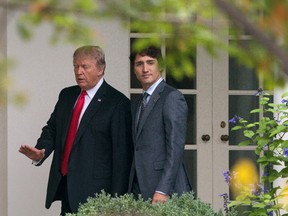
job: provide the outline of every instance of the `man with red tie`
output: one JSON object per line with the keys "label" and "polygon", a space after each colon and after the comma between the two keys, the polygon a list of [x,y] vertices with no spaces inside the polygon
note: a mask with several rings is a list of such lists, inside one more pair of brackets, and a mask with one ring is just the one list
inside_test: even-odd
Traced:
{"label": "man with red tie", "polygon": [[53,201],[58,200],[62,201],[61,216],[69,212],[76,213],[80,203],[84,203],[88,197],[91,197],[102,190],[113,195],[117,194],[120,195],[126,193],[128,189],[128,181],[132,158],[131,118],[130,107],[130,102],[128,98],[120,92],[108,84],[103,78],[106,64],[103,50],[97,46],[85,46],[79,48],[74,52],[73,59],[75,79],[78,85],[65,88],[60,92],[58,100],[52,113],[47,123],[44,127],[35,147],[25,145],[21,145],[19,151],[32,160],[34,164],[38,166],[42,164],[49,156],[53,151],[53,158],[50,170],[46,200],[46,208],[50,208]]}

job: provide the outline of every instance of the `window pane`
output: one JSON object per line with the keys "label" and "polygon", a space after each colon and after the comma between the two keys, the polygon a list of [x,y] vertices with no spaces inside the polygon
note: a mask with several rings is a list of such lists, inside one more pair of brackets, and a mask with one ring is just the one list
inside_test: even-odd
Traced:
{"label": "window pane", "polygon": [[133,88],[137,88],[142,89],[142,87],[140,83],[136,77],[136,76],[134,72],[133,65],[130,64],[130,87]]}
{"label": "window pane", "polygon": [[167,72],[166,75],[166,82],[172,86],[178,89],[196,89],[196,75],[195,73],[194,77],[189,77],[185,75],[183,77],[181,80],[176,80],[170,72]]}
{"label": "window pane", "polygon": [[[187,71],[182,71],[183,77],[179,79],[175,79],[175,75],[173,75],[173,68],[166,68],[166,82],[172,86],[178,89],[196,89],[196,75],[197,77],[196,70],[196,46],[194,49],[190,50],[188,58],[193,65],[194,67],[194,74],[193,76],[189,76],[187,75]],[[167,54],[175,52],[174,51],[174,49],[167,46],[166,47],[166,52]],[[184,63],[177,63],[177,59],[174,59],[176,65],[182,64]]]}
{"label": "window pane", "polygon": [[188,115],[187,128],[186,143],[189,144],[196,144],[196,107],[196,95],[184,95],[185,98],[188,106]]}
{"label": "window pane", "polygon": [[[233,118],[236,115],[241,117],[248,121],[249,123],[253,123],[257,121],[259,121],[259,117],[264,114],[262,113],[255,113],[251,114],[250,111],[253,109],[259,108],[259,98],[258,96],[250,95],[252,96],[244,95],[239,96],[233,95],[235,96],[231,95],[229,97],[229,119]],[[237,124],[230,123],[229,126],[229,144],[232,145],[237,145],[241,142],[248,139],[244,136],[242,130],[232,131],[230,130]],[[268,118],[273,119],[273,113],[269,112],[265,114],[265,117],[270,117]],[[272,95],[268,97],[270,98],[269,103],[273,103],[274,99]],[[253,128],[250,129],[254,131],[257,129],[253,127]]]}
{"label": "window pane", "polygon": [[185,167],[187,171],[188,176],[192,187],[193,193],[194,191],[194,196],[197,197],[197,151],[195,150],[185,150],[184,153],[184,161]]}
{"label": "window pane", "polygon": [[[254,69],[249,68],[245,66],[232,57],[229,57],[229,89],[232,90],[249,90],[258,89],[259,87],[259,81],[256,73]],[[246,46],[248,45],[249,41],[230,41],[230,43],[241,43],[241,45]]]}
{"label": "window pane", "polygon": [[[241,117],[250,122],[260,121],[259,120],[259,115],[258,113],[250,114],[250,111],[259,107],[259,98],[258,96],[250,95],[230,95],[229,98],[229,119],[233,118],[236,115]],[[242,131],[238,130],[239,131],[231,131],[231,128],[235,126],[235,124],[231,123],[229,125],[229,133],[230,131],[229,138],[229,144],[232,145],[237,145],[241,142],[248,138],[246,138],[242,135]]]}

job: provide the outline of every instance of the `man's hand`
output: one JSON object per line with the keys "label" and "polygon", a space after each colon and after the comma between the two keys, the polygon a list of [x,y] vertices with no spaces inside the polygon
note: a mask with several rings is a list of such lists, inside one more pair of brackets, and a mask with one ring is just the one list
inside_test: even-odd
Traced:
{"label": "man's hand", "polygon": [[29,158],[34,161],[39,161],[43,159],[45,155],[45,149],[40,149],[42,150],[37,149],[37,148],[26,145],[21,145],[19,149],[19,152],[23,154]]}
{"label": "man's hand", "polygon": [[168,196],[157,192],[155,192],[153,196],[152,203],[152,204],[161,203],[165,203],[167,199]]}

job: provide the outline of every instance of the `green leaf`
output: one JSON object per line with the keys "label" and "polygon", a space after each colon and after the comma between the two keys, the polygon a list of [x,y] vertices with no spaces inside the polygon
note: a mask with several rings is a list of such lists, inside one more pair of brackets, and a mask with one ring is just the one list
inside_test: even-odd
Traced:
{"label": "green leaf", "polygon": [[269,108],[271,109],[267,109],[267,112],[275,113],[276,111],[276,110]]}
{"label": "green leaf", "polygon": [[253,137],[255,133],[251,130],[245,130],[243,133],[245,137],[252,138]]}
{"label": "green leaf", "polygon": [[270,139],[265,137],[260,137],[257,142],[257,144],[261,146],[262,147],[270,142]]}
{"label": "green leaf", "polygon": [[86,1],[80,0],[75,0],[74,4],[75,9],[87,11],[85,12],[92,12],[96,10],[97,9],[97,5],[96,1],[90,0],[84,0]]}
{"label": "green leaf", "polygon": [[17,24],[17,28],[18,32],[22,39],[27,40],[31,39],[32,35],[32,30],[31,26],[24,22],[23,22],[20,20]]}
{"label": "green leaf", "polygon": [[282,98],[288,97],[288,92],[287,92],[283,94],[282,93]]}
{"label": "green leaf", "polygon": [[249,128],[257,126],[255,125],[257,124],[253,124],[251,123],[247,125],[246,128]]}
{"label": "green leaf", "polygon": [[235,206],[241,205],[243,203],[239,201],[234,201],[230,202],[230,204],[228,206],[229,208]]}
{"label": "green leaf", "polygon": [[262,153],[263,148],[258,146],[255,150],[255,154],[258,155],[260,155],[261,151]]}
{"label": "green leaf", "polygon": [[270,183],[274,182],[278,177],[279,179],[279,176],[270,175],[269,174],[268,179]]}
{"label": "green leaf", "polygon": [[288,167],[286,167],[282,169],[279,174],[283,176],[281,177],[284,178],[288,177]]}
{"label": "green leaf", "polygon": [[263,203],[258,203],[251,205],[256,208],[264,208],[267,206]]}
{"label": "green leaf", "polygon": [[278,147],[282,142],[282,140],[274,140],[270,145],[270,149],[273,150],[277,148],[278,148]]}
{"label": "green leaf", "polygon": [[269,103],[268,106],[273,107],[277,107],[278,105],[273,103]]}
{"label": "green leaf", "polygon": [[263,97],[260,101],[261,106],[262,105],[266,105],[268,103],[270,99],[266,97]]}
{"label": "green leaf", "polygon": [[250,111],[251,115],[253,113],[257,113],[262,112],[262,109],[254,109]]}
{"label": "green leaf", "polygon": [[234,126],[231,130],[233,131],[242,129],[244,127],[242,126]]}
{"label": "green leaf", "polygon": [[269,199],[270,200],[271,199],[271,195],[267,194],[265,194],[264,197],[264,199]]}
{"label": "green leaf", "polygon": [[238,121],[242,124],[248,123],[246,122],[248,121],[242,118]]}
{"label": "green leaf", "polygon": [[281,145],[282,148],[287,147],[288,147],[288,140],[286,140],[282,142]]}
{"label": "green leaf", "polygon": [[268,162],[278,162],[278,158],[274,157],[270,157],[262,156],[264,157],[260,157],[257,161],[257,163]]}
{"label": "green leaf", "polygon": [[280,125],[276,127],[276,129],[271,130],[271,132],[269,136],[269,137],[273,137],[278,134],[282,132],[287,130],[287,126],[281,125]]}
{"label": "green leaf", "polygon": [[241,142],[237,145],[240,146],[246,146],[251,144],[250,140],[246,140]]}

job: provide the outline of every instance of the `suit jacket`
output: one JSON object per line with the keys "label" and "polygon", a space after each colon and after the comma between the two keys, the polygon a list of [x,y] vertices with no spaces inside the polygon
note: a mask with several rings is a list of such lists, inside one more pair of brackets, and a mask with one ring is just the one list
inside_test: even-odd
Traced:
{"label": "suit jacket", "polygon": [[138,182],[141,193],[144,199],[152,198],[155,191],[159,191],[169,195],[176,193],[180,195],[184,192],[190,191],[191,187],[183,163],[183,158],[186,134],[186,128],[188,108],[183,95],[177,90],[162,81],[156,88],[151,96],[143,114],[137,132],[136,127],[136,118],[140,101],[132,102],[132,132],[134,144],[134,159],[132,165],[129,183],[129,190],[131,193],[134,175],[137,175]]}
{"label": "suit jacket", "polygon": [[[133,152],[131,129],[131,116],[130,103],[129,99],[104,81],[88,106],[81,120],[74,142],[69,159],[67,179],[68,197],[72,212],[77,212],[80,203],[85,203],[87,198],[95,195],[103,190],[108,193],[121,195],[127,192]],[[64,149],[65,141],[74,105],[81,90],[78,86],[74,86],[63,89],[60,93],[58,101],[48,121],[46,126],[42,129],[42,133],[37,142],[36,148],[40,149],[45,148],[45,157],[40,164],[54,151],[53,158],[50,170],[46,200],[46,208],[50,207],[52,202],[58,199],[56,192],[60,181],[62,177],[60,169],[62,153]]]}

